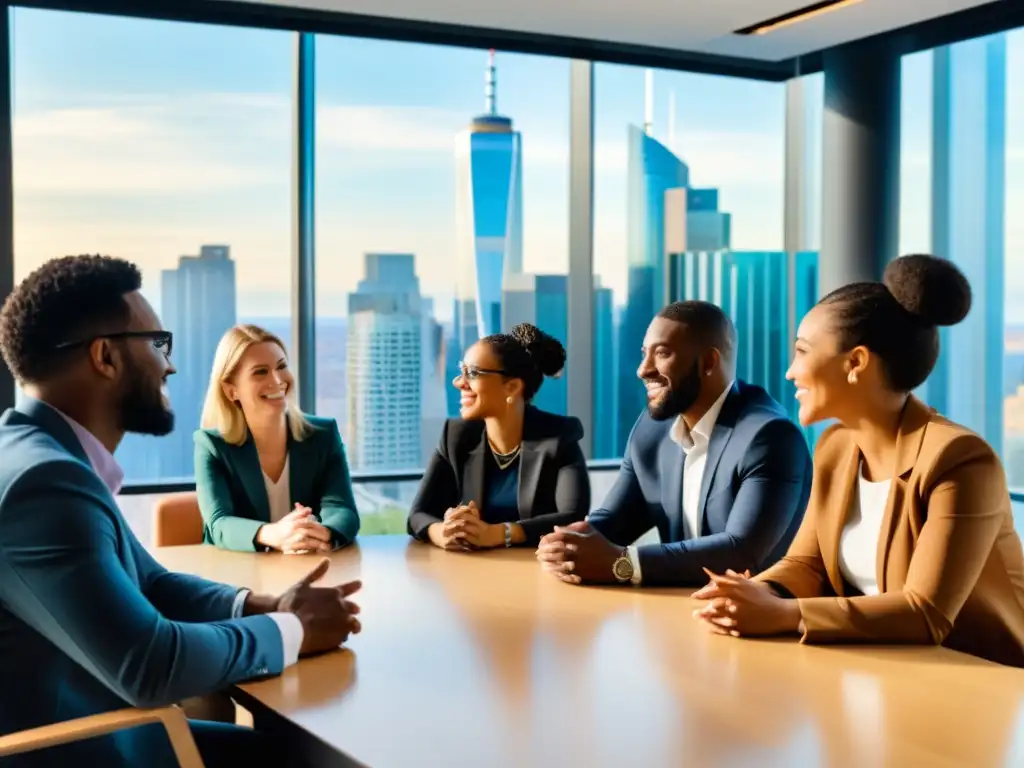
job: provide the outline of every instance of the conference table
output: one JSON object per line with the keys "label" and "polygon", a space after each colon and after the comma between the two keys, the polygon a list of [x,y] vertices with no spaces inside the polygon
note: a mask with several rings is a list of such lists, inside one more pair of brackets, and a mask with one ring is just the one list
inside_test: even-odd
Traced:
{"label": "conference table", "polygon": [[[449,553],[402,537],[376,536],[334,554],[324,585],[360,578],[363,631],[336,652],[306,659],[274,678],[238,686],[235,696],[257,723],[313,765],[418,766],[493,768],[602,766],[829,767],[1024,766],[1024,671],[996,665],[941,648],[808,646],[791,639],[739,639],[712,634],[690,616],[696,604],[684,590],[572,586],[542,572],[530,550]],[[269,593],[280,593],[315,565],[317,556],[234,553],[202,545],[153,549],[165,567]]]}

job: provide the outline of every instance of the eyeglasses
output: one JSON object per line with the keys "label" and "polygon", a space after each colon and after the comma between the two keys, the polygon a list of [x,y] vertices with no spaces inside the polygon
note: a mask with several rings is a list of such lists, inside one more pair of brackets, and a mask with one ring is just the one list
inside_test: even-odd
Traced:
{"label": "eyeglasses", "polygon": [[506,375],[505,370],[495,369],[487,369],[468,365],[460,361],[459,366],[460,376],[467,380],[475,380],[484,375]]}
{"label": "eyeglasses", "polygon": [[170,357],[173,344],[173,333],[162,329],[161,331],[128,331],[101,335],[87,339],[60,343],[55,346],[54,350],[61,350],[90,344],[97,339],[147,339],[152,341],[154,348],[162,351],[166,357]]}

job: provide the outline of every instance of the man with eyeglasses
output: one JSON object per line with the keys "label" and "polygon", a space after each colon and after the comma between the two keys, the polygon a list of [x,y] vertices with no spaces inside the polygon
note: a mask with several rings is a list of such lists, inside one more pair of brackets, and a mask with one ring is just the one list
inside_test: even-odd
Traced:
{"label": "man with eyeglasses", "polygon": [[[242,681],[278,674],[301,655],[334,649],[360,628],[356,606],[346,598],[360,586],[355,582],[331,588],[313,587],[330,562],[323,561],[282,597],[265,596],[165,570],[141,547],[114,501],[124,476],[113,455],[126,432],[164,436],[173,430],[174,419],[165,384],[175,370],[170,361],[172,338],[141,293],[141,274],[133,264],[104,256],[55,258],[17,285],[0,310],[0,352],[27,398],[0,418],[0,695],[0,736],[130,706],[159,707],[214,693]],[[177,765],[165,735],[157,726],[149,726],[5,759],[4,766],[83,765]],[[221,723],[190,721],[206,766],[287,764],[259,732]]]}

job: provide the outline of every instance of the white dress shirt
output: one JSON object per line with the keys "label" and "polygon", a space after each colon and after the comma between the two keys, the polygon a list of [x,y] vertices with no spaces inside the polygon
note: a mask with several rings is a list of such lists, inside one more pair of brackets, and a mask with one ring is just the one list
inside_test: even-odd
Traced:
{"label": "white dress shirt", "polygon": [[[697,538],[701,535],[701,523],[700,493],[707,457],[710,439],[723,405],[733,386],[731,381],[712,405],[698,421],[692,430],[688,428],[682,415],[678,416],[671,429],[670,436],[685,454],[682,487],[682,515],[685,540]],[[637,546],[629,546],[627,552],[633,567],[633,576],[630,582],[638,586],[642,581],[642,576]]]}
{"label": "white dress shirt", "polygon": [[840,539],[839,554],[840,572],[847,581],[865,595],[878,595],[876,560],[878,542],[892,480],[870,482],[863,478],[863,463],[858,474],[858,482],[854,492],[850,511]]}
{"label": "white dress shirt", "polygon": [[[123,471],[114,457],[98,439],[83,426],[57,409],[52,409],[65,419],[78,439],[93,469],[114,496],[120,491],[123,480]],[[284,665],[289,666],[297,662],[304,636],[304,631],[301,622],[295,614],[287,612],[273,612],[266,615],[274,621],[281,633]],[[235,597],[232,609],[232,618],[242,617],[246,599],[251,591],[247,589],[240,589]]]}

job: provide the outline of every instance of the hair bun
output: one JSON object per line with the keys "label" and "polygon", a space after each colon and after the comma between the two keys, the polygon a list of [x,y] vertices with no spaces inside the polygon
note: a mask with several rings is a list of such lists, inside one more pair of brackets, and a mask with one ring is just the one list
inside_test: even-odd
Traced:
{"label": "hair bun", "polygon": [[889,263],[883,275],[883,283],[901,306],[925,324],[935,326],[952,326],[963,320],[971,310],[972,294],[969,282],[960,270],[950,261],[932,255],[914,254],[900,257]]}
{"label": "hair bun", "polygon": [[529,323],[522,323],[513,327],[509,335],[525,348],[542,374],[551,377],[556,377],[560,375],[565,365],[566,355],[564,347],[558,340]]}

